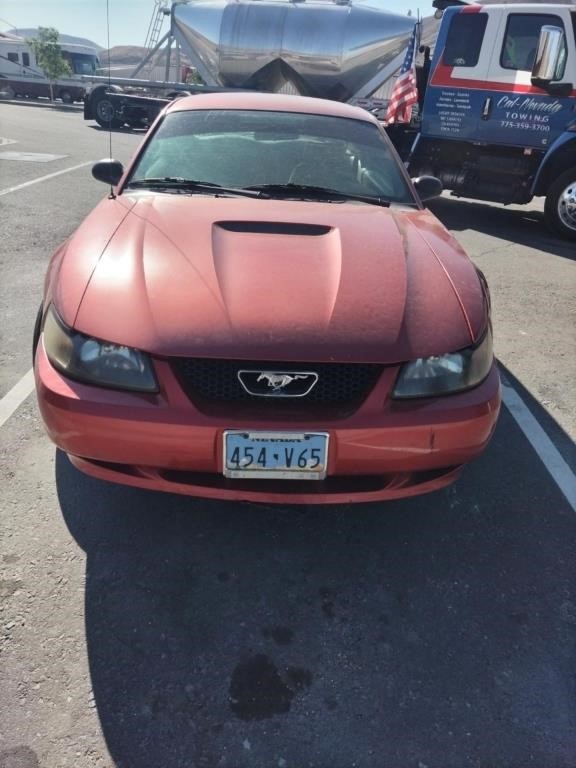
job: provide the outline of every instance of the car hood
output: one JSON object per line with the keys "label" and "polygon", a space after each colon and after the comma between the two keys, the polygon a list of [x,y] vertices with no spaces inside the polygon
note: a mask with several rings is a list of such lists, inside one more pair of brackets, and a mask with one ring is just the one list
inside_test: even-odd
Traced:
{"label": "car hood", "polygon": [[[54,296],[58,308],[64,306],[63,319],[83,333],[157,354],[294,361],[395,362],[459,349],[476,340],[485,327],[486,315],[482,291],[475,269],[456,242],[428,211],[381,207],[357,203],[325,203],[142,193],[103,201],[66,246]],[[92,275],[80,286],[77,281],[88,271]],[[89,263],[82,271],[78,265],[83,259]],[[74,292],[66,284],[76,281]],[[98,241],[98,221],[103,233]]]}

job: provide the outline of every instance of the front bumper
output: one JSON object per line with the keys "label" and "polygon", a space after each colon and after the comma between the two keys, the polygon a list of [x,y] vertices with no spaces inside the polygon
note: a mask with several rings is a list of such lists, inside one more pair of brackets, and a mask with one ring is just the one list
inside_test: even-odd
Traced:
{"label": "front bumper", "polygon": [[[245,419],[202,413],[190,402],[166,362],[154,361],[161,387],[160,394],[145,395],[87,386],[65,378],[49,364],[41,338],[35,361],[36,388],[40,410],[49,436],[70,457],[75,466],[93,476],[130,485],[203,497],[274,503],[342,503],[391,499],[433,491],[453,481],[463,465],[483,452],[495,428],[500,405],[500,382],[495,364],[484,383],[467,392],[435,399],[396,401],[388,399],[398,369],[391,367],[385,371],[369,396],[353,414],[342,418],[294,420]],[[323,481],[231,480],[222,475],[222,434],[227,429],[325,431],[331,435],[327,478]]]}

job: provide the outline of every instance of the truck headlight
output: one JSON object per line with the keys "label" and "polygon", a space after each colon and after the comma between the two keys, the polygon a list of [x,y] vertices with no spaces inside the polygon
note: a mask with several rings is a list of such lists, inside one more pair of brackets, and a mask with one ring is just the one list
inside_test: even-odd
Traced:
{"label": "truck headlight", "polygon": [[145,353],[133,348],[96,339],[80,333],[66,326],[51,306],[46,316],[43,331],[46,354],[52,365],[63,374],[81,382],[103,387],[144,392],[157,392],[158,388],[150,359]]}
{"label": "truck headlight", "polygon": [[492,335],[489,328],[480,342],[475,345],[453,353],[417,359],[406,363],[401,367],[393,393],[393,398],[433,397],[457,392],[469,389],[481,383],[489,373],[493,360]]}

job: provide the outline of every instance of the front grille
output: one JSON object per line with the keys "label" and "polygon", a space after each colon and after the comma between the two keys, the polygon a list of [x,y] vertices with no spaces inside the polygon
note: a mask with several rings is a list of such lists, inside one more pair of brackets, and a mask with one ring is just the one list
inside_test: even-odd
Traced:
{"label": "front grille", "polygon": [[[272,404],[277,408],[297,403],[301,405],[307,404],[346,405],[356,404],[365,398],[374,385],[383,368],[379,364],[333,363],[306,363],[258,361],[236,361],[213,359],[178,358],[171,361],[173,371],[187,394],[195,402],[200,398],[205,401],[234,402],[252,402],[263,406],[267,403]],[[309,371],[318,374],[318,381],[309,393],[303,397],[262,397],[249,394],[241,385],[237,375],[239,370],[272,371],[280,371],[284,373]]]}

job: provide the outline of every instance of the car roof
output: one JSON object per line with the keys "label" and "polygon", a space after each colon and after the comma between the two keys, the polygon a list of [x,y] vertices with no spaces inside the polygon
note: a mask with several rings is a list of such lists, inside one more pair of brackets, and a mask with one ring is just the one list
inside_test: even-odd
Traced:
{"label": "car roof", "polygon": [[247,110],[280,111],[340,117],[377,123],[376,118],[362,108],[339,102],[316,98],[300,96],[246,91],[200,94],[178,98],[167,107],[167,112],[214,109],[223,110]]}

